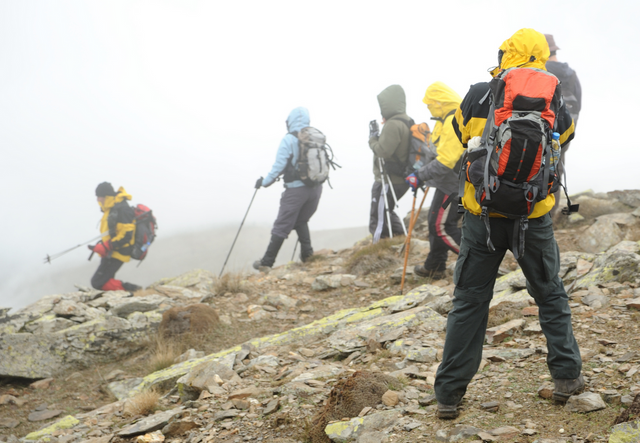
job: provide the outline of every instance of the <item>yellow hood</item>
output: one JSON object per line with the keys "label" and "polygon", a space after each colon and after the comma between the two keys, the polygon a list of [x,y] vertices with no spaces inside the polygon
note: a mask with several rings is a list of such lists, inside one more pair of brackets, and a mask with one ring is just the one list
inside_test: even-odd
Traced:
{"label": "yellow hood", "polygon": [[132,196],[126,192],[124,188],[120,187],[116,196],[106,196],[103,202],[99,204],[103,212],[105,212],[111,208],[116,204],[124,200],[131,200]]}
{"label": "yellow hood", "polygon": [[550,55],[549,47],[544,35],[532,29],[524,28],[518,31],[501,45],[500,50],[504,52],[499,69],[504,70],[515,67],[527,67],[545,70],[545,65]]}
{"label": "yellow hood", "polygon": [[448,113],[453,110],[456,110],[463,99],[452,89],[442,82],[438,81],[430,85],[427,89],[424,97],[423,102],[428,105],[433,117],[442,118]]}

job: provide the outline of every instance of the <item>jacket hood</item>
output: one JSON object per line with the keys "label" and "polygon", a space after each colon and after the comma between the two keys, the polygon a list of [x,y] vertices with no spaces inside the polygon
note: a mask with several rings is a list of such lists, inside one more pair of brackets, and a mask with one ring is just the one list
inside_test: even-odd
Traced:
{"label": "jacket hood", "polygon": [[547,61],[545,66],[549,67],[552,66],[554,71],[561,73],[561,77],[565,78],[569,78],[573,76],[575,72],[567,63],[563,62],[551,61]]}
{"label": "jacket hood", "polygon": [[288,131],[291,132],[298,132],[305,127],[309,126],[310,122],[309,111],[303,107],[299,107],[292,110],[289,115],[286,122]]}
{"label": "jacket hood", "polygon": [[424,97],[423,102],[428,105],[433,117],[442,118],[451,111],[457,109],[462,100],[462,98],[452,89],[442,82],[438,81],[430,85],[427,89]]}
{"label": "jacket hood", "polygon": [[124,188],[120,187],[118,191],[116,196],[106,196],[104,202],[99,204],[103,212],[113,207],[117,203],[119,203],[125,200],[131,200],[132,196],[126,192]]}
{"label": "jacket hood", "polygon": [[382,118],[388,119],[398,114],[406,114],[406,97],[403,88],[399,85],[391,85],[383,90],[377,97],[381,112]]}
{"label": "jacket hood", "polygon": [[511,37],[504,42],[500,47],[503,52],[500,69],[504,70],[515,67],[524,67],[535,68],[545,70],[545,65],[550,55],[549,47],[544,35],[530,28],[523,28],[518,31]]}

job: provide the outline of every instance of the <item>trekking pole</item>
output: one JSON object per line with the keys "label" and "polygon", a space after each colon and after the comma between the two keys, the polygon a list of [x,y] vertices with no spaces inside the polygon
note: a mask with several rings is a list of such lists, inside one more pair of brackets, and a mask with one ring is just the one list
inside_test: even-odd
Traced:
{"label": "trekking pole", "polygon": [[[386,174],[387,180],[389,184],[394,201],[395,205],[394,204],[394,209],[399,207],[398,202],[395,191],[391,182],[390,178],[388,174]],[[405,236],[407,235],[407,230],[404,221],[402,217],[399,217]]]}
{"label": "trekking pole", "polygon": [[416,218],[414,218],[416,198],[417,198],[417,186],[413,193],[414,194],[411,213],[409,229],[406,239],[405,244],[405,252],[403,270],[402,274],[400,291],[400,295],[403,295],[404,281],[405,283],[406,270],[409,256],[411,235],[415,224]]}
{"label": "trekking pole", "polygon": [[295,255],[297,248],[297,247],[299,243],[299,239],[298,239],[295,244],[292,256],[291,261],[294,261]]}
{"label": "trekking pole", "polygon": [[109,232],[105,232],[105,233],[91,239],[85,242],[61,252],[58,253],[51,256],[48,253],[47,255],[44,259],[44,263],[48,263],[51,264],[51,261],[64,255],[69,252],[99,239],[109,234]]}
{"label": "trekking pole", "polygon": [[393,238],[393,235],[391,223],[390,210],[387,197],[387,191],[384,177],[385,175],[384,173],[383,162],[381,158],[378,158],[378,162],[381,175],[381,181],[382,179],[384,202],[385,208],[388,225],[389,235],[390,238]]}
{"label": "trekking pole", "polygon": [[245,221],[250,209],[259,188],[256,188],[250,202],[249,207],[248,207],[237,233],[234,239],[229,252],[226,258],[222,268],[219,275],[219,279],[221,277],[228,260],[231,254],[237,239]]}

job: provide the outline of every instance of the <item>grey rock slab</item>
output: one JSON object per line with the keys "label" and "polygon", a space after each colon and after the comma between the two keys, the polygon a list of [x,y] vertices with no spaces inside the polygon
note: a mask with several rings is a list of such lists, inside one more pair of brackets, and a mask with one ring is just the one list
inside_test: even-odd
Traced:
{"label": "grey rock slab", "polygon": [[634,251],[638,250],[638,243],[624,241],[614,246],[604,253],[598,254],[594,262],[594,265],[590,272],[576,280],[574,290],[583,289],[588,289],[593,286],[598,286],[610,282],[614,282],[635,281],[638,276],[638,269],[640,265],[640,255]]}
{"label": "grey rock slab", "polygon": [[332,275],[321,275],[316,278],[312,285],[312,289],[317,291],[321,291],[329,289],[337,289],[337,288],[349,286],[354,283],[356,279],[356,275],[346,274],[334,274]]}
{"label": "grey rock slab", "polygon": [[210,361],[205,361],[194,366],[189,372],[178,379],[176,384],[183,400],[191,399],[198,396],[200,392],[206,389],[213,391],[218,385],[217,379],[224,381],[232,380],[236,381],[240,380],[236,372],[232,369],[235,362],[235,353],[230,353],[219,359]]}
{"label": "grey rock slab", "polygon": [[596,294],[588,294],[581,299],[582,303],[591,307],[595,309],[598,309],[609,306],[609,299],[606,295]]}
{"label": "grey rock slab", "polygon": [[479,432],[483,432],[483,430],[479,428],[470,425],[458,424],[450,430],[449,438],[449,442],[453,442],[462,441],[474,436],[476,436]]}
{"label": "grey rock slab", "polygon": [[107,385],[107,389],[119,400],[127,398],[130,391],[137,386],[142,382],[142,378],[132,378],[128,379],[112,382]]}
{"label": "grey rock slab", "polygon": [[39,411],[34,411],[28,415],[28,420],[32,422],[41,421],[47,420],[55,417],[59,415],[64,411],[60,410],[50,410],[47,409]]}
{"label": "grey rock slab", "polygon": [[608,214],[602,215],[596,218],[597,221],[605,220],[607,221],[611,221],[619,225],[624,226],[632,226],[638,222],[637,218],[630,213],[616,213],[612,214]]}
{"label": "grey rock slab", "polygon": [[590,412],[605,409],[607,406],[600,394],[588,392],[583,393],[583,394],[571,396],[565,405],[565,409],[571,412]]}
{"label": "grey rock slab", "polygon": [[423,306],[396,313],[376,318],[372,320],[362,322],[354,326],[349,327],[336,331],[328,338],[328,342],[331,347],[345,353],[350,353],[366,346],[366,340],[373,338],[382,336],[390,331],[402,326],[409,327],[420,325],[424,328],[436,331],[443,331],[446,325],[446,319],[429,307]]}
{"label": "grey rock slab", "polygon": [[403,298],[394,303],[389,306],[389,310],[393,313],[408,310],[435,300],[443,296],[447,295],[447,291],[440,287],[433,285],[425,284],[408,292]]}
{"label": "grey rock slab", "polygon": [[498,292],[494,292],[494,295],[490,303],[491,308],[500,304],[500,303],[507,302],[516,303],[531,304],[535,301],[529,294],[527,290],[525,289],[516,292],[512,289],[505,289],[504,291]]}
{"label": "grey rock slab", "polygon": [[120,317],[125,318],[133,312],[144,312],[157,310],[161,304],[169,300],[168,298],[157,294],[151,294],[151,295],[140,297],[134,297],[121,299],[108,303],[108,306],[111,313]]}
{"label": "grey rock slab", "polygon": [[504,360],[508,360],[523,359],[535,354],[535,350],[531,349],[518,349],[496,348],[492,348],[488,349],[484,349],[482,354],[482,358],[486,360],[491,360],[494,358],[499,358]]}
{"label": "grey rock slab", "polygon": [[280,405],[279,403],[279,399],[275,398],[274,398],[267,404],[263,411],[263,416],[269,415],[275,412],[279,409]]}
{"label": "grey rock slab", "polygon": [[327,365],[322,365],[308,371],[302,373],[294,378],[291,382],[305,382],[309,380],[316,380],[322,378],[333,378],[343,373],[346,370],[340,365],[325,364]]}
{"label": "grey rock slab", "polygon": [[77,325],[77,323],[68,319],[54,316],[52,315],[47,315],[30,322],[26,323],[24,327],[25,331],[35,334],[49,334],[63,330],[71,327]]}
{"label": "grey rock slab", "polygon": [[508,337],[510,337],[525,324],[525,319],[516,319],[495,327],[489,328],[486,331],[486,339],[488,344],[496,343],[500,343]]}
{"label": "grey rock slab", "polygon": [[411,347],[407,352],[405,356],[406,359],[412,361],[423,363],[432,363],[436,361],[437,357],[437,350],[433,348],[427,347]]}
{"label": "grey rock slab", "polygon": [[19,420],[7,417],[2,417],[4,418],[0,418],[0,427],[11,428],[9,429],[17,427],[20,423],[20,421]]}
{"label": "grey rock slab", "polygon": [[274,367],[278,367],[280,365],[278,357],[271,355],[261,355],[256,358],[251,360],[247,366],[249,368],[257,365]]}
{"label": "grey rock slab", "polygon": [[161,429],[168,424],[169,420],[175,416],[183,412],[183,408],[181,405],[180,407],[165,411],[162,411],[150,416],[145,417],[139,421],[130,426],[126,427],[118,432],[118,435],[122,437],[130,437],[154,431]]}
{"label": "grey rock slab", "polygon": [[431,308],[438,313],[442,315],[448,314],[453,308],[453,297],[448,295],[444,295],[433,300],[425,304]]}
{"label": "grey rock slab", "polygon": [[522,289],[526,289],[526,279],[521,269],[519,269],[497,279],[494,288],[494,292],[501,292],[507,289],[512,289],[516,291]]}
{"label": "grey rock slab", "polygon": [[261,302],[280,309],[289,309],[293,308],[298,304],[298,300],[292,298],[284,294],[267,294],[261,298]]}
{"label": "grey rock slab", "polygon": [[230,410],[216,412],[213,417],[213,421],[220,421],[229,418],[233,418],[239,415],[239,411],[235,409],[228,409]]}
{"label": "grey rock slab", "polygon": [[640,442],[640,421],[636,420],[636,421],[622,423],[616,425],[611,428],[611,432],[609,440],[611,442],[621,442],[619,443],[628,442]]}
{"label": "grey rock slab", "polygon": [[357,417],[347,421],[329,423],[325,428],[325,433],[333,442],[347,442],[354,439],[367,432],[377,431],[381,431],[396,424],[402,415],[400,411],[392,409],[367,415],[363,417]]}
{"label": "grey rock slab", "polygon": [[361,434],[355,441],[357,443],[385,443],[389,442],[389,435],[383,432],[377,431],[369,431]]}

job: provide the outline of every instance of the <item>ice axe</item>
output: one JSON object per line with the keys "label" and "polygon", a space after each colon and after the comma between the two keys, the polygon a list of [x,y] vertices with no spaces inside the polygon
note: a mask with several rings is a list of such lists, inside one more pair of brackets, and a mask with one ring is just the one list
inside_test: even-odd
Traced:
{"label": "ice axe", "polygon": [[409,254],[411,237],[416,221],[417,221],[429,190],[429,186],[424,190],[424,194],[417,213],[415,211],[415,206],[417,195],[417,187],[414,193],[414,195],[410,220],[408,233],[404,244],[404,251],[405,255],[402,275],[400,293],[403,294],[404,285]]}

